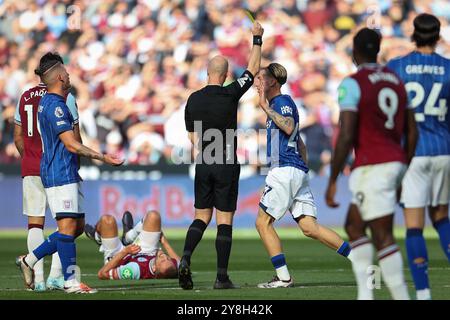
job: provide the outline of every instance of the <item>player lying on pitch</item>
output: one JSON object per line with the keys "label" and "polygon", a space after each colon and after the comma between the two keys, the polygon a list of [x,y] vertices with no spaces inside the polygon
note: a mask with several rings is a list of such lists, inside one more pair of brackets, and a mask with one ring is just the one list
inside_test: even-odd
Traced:
{"label": "player lying on pitch", "polygon": [[[161,219],[160,214],[156,211],[150,211],[142,220],[133,227],[133,219],[131,213],[125,212],[122,219],[123,225],[123,231],[122,242],[118,236],[118,227],[115,218],[110,215],[105,215],[100,218],[95,227],[87,224],[85,228],[85,232],[88,237],[100,245],[100,252],[103,252],[105,265],[98,271],[98,276],[100,280],[146,279],[177,278],[180,258],[170,245],[166,238],[161,231]],[[160,243],[167,253],[160,249]]]}

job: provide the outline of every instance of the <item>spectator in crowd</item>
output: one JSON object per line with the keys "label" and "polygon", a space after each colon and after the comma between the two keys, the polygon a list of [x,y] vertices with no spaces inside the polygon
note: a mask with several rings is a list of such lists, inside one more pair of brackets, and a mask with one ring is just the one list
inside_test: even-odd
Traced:
{"label": "spectator in crowd", "polygon": [[[180,155],[189,148],[185,138],[174,132],[179,129],[187,97],[207,83],[206,66],[208,59],[217,54],[223,55],[231,62],[227,84],[243,71],[252,43],[244,36],[251,25],[242,8],[247,7],[261,22],[265,30],[262,66],[267,65],[269,61],[276,61],[286,66],[291,76],[284,90],[293,97],[299,107],[301,130],[308,146],[312,170],[318,174],[327,174],[329,156],[336,134],[339,111],[337,105],[337,85],[354,67],[349,54],[352,34],[363,25],[380,29],[384,40],[380,55],[382,62],[411,51],[412,21],[417,13],[428,12],[440,17],[443,37],[436,51],[444,55],[450,55],[450,4],[443,0],[385,0],[381,1],[361,0],[137,0],[122,1],[112,0],[31,0],[21,1],[5,0],[0,2],[0,163],[19,163],[19,156],[13,145],[13,116],[16,103],[22,91],[37,82],[33,71],[42,55],[48,51],[59,51],[67,67],[78,103],[83,140],[90,146],[98,146],[105,151],[115,150],[131,164],[145,164],[178,163]],[[255,89],[250,89],[242,99],[239,111],[239,127],[247,131],[240,139],[238,154],[241,163],[249,163],[250,156],[257,152],[264,154],[265,138],[246,129],[259,129],[264,127],[263,115],[256,105]]]}

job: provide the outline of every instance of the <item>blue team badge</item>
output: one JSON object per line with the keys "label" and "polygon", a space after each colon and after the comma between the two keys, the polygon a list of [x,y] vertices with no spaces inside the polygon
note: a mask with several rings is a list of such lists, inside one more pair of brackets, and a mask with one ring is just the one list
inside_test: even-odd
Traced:
{"label": "blue team badge", "polygon": [[59,118],[63,117],[64,115],[64,113],[61,107],[57,107],[55,110],[55,116]]}

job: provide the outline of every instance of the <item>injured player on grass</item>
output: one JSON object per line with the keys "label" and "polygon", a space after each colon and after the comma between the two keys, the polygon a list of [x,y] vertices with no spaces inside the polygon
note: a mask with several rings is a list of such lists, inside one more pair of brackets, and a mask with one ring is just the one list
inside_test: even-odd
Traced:
{"label": "injured player on grass", "polygon": [[[95,226],[86,225],[85,230],[86,235],[100,246],[99,251],[104,254],[104,265],[98,272],[98,276],[100,280],[145,279],[177,278],[178,270],[178,266],[180,258],[170,245],[161,230],[161,218],[158,212],[154,211],[150,211],[140,222],[133,226],[133,219],[131,213],[125,212],[122,219],[123,227],[123,234],[120,240],[118,236],[118,228],[116,220],[113,216],[109,215],[102,216]],[[166,253],[162,250],[161,244]]]}

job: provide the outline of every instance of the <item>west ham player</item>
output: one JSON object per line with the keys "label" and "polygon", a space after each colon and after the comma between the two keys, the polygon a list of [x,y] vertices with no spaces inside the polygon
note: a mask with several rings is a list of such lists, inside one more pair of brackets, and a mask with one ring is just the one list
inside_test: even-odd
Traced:
{"label": "west ham player", "polygon": [[335,232],[318,224],[316,220],[316,206],[309,185],[306,148],[299,134],[299,117],[297,108],[290,96],[281,94],[281,86],[286,83],[287,71],[283,66],[277,63],[272,63],[267,67],[261,69],[256,78],[256,83],[260,97],[259,105],[267,115],[267,156],[270,161],[270,170],[267,176],[265,190],[260,201],[256,227],[265,246],[271,258],[272,263],[276,271],[276,275],[270,282],[258,284],[258,288],[276,288],[293,286],[293,280],[289,273],[283,252],[281,242],[273,226],[273,222],[282,218],[288,209],[305,236],[318,240],[346,257],[351,253],[350,245],[339,237]]}
{"label": "west ham player", "polygon": [[61,62],[57,61],[52,61],[40,66],[38,72],[48,91],[40,100],[38,112],[38,124],[43,146],[43,153],[40,168],[40,173],[52,214],[57,218],[58,231],[49,236],[39,247],[25,256],[18,257],[16,262],[23,274],[26,286],[33,288],[33,281],[34,275],[33,268],[37,261],[46,256],[58,252],[61,261],[64,278],[64,288],[67,293],[93,293],[92,289],[82,284],[75,278],[76,254],[75,238],[83,232],[84,226],[84,214],[81,207],[83,198],[80,188],[81,179],[78,174],[78,155],[96,159],[112,165],[121,165],[124,161],[111,155],[103,155],[88,148],[78,142],[74,134],[74,119],[65,102],[65,97],[70,87],[69,75]]}
{"label": "west ham player", "polygon": [[450,225],[448,216],[450,192],[450,116],[448,112],[448,108],[450,101],[450,61],[436,53],[435,49],[440,36],[440,21],[435,17],[428,14],[421,14],[414,19],[414,31],[412,38],[416,45],[415,51],[403,57],[391,60],[386,66],[395,72],[404,82],[414,110],[419,132],[419,138],[415,155],[403,180],[401,200],[404,206],[404,213],[407,230],[406,239],[406,247],[410,269],[415,285],[418,300],[431,299],[428,277],[428,258],[425,240],[422,233],[425,223],[425,210],[427,206],[430,219],[439,235],[441,246],[450,262]]}
{"label": "west ham player", "polygon": [[[104,253],[104,259],[105,265],[98,271],[98,276],[100,280],[147,279],[178,278],[178,266],[180,258],[171,246],[161,230],[161,219],[160,214],[156,211],[149,211],[142,220],[133,227],[132,214],[126,211],[122,219],[124,226],[131,223],[131,227],[124,229],[124,233],[121,241],[118,236],[118,229],[116,221],[114,217],[109,215],[103,215],[95,226],[86,225],[85,232],[88,237],[100,245],[100,251]],[[160,248],[160,244],[164,248],[167,254]]]}
{"label": "west ham player", "polygon": [[[40,162],[42,154],[42,144],[40,136],[37,129],[37,112],[40,99],[47,91],[46,87],[42,82],[36,86],[29,89],[24,92],[19,99],[15,113],[15,123],[14,138],[15,144],[21,156],[22,160],[23,194],[23,211],[24,215],[28,216],[28,235],[27,240],[28,250],[31,251],[38,247],[44,240],[43,230],[47,200],[40,176]],[[52,264],[50,273],[47,282],[47,289],[63,289],[63,282],[60,259],[56,252],[52,257]],[[44,260],[40,260],[34,267],[35,277],[34,291],[46,291],[46,286],[44,280]],[[78,140],[81,141],[78,122],[78,113],[75,100],[72,94],[68,93],[66,100],[67,105],[74,119],[74,133]],[[52,54],[46,54],[40,60],[40,65],[55,61],[63,62],[60,56]]]}
{"label": "west ham player", "polygon": [[[332,170],[326,194],[327,206],[338,207],[334,200],[337,179],[345,163],[352,146],[355,148],[355,160],[349,182],[349,186],[353,196],[347,216],[345,228],[352,245],[352,264],[358,286],[358,299],[373,299],[373,292],[368,284],[368,269],[373,263],[373,248],[365,232],[366,226],[370,226],[373,242],[377,250],[382,276],[394,299],[410,299],[404,278],[402,257],[393,235],[393,218],[396,202],[396,190],[413,155],[417,138],[417,133],[412,109],[407,109],[408,104],[406,92],[402,81],[390,70],[376,63],[382,37],[372,30],[365,28],[357,33],[353,40],[353,58],[358,67],[358,71],[344,79],[339,88],[340,122],[340,130],[332,162]],[[402,148],[402,139],[406,134],[406,140]]]}

